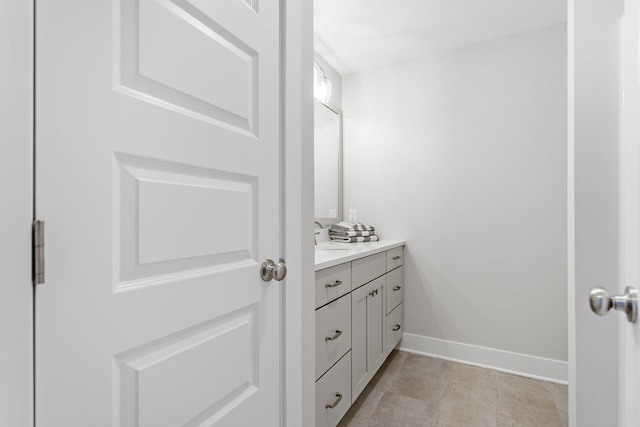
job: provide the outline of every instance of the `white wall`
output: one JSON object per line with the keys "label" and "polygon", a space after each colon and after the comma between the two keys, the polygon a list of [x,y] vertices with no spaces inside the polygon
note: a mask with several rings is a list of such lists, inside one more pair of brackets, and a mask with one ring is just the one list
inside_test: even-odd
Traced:
{"label": "white wall", "polygon": [[[345,157],[345,210],[357,208],[358,220],[375,225],[383,238],[404,238],[407,242],[405,269],[405,324],[407,333],[425,346],[421,350],[477,363],[499,365],[498,357],[473,360],[478,349],[469,345],[515,353],[520,363],[495,367],[566,381],[567,341],[567,247],[566,203],[567,143],[566,24],[560,24],[377,70],[343,77],[343,94]],[[528,370],[527,364],[550,363],[551,369]],[[509,353],[494,352],[499,355],[512,357]]]}

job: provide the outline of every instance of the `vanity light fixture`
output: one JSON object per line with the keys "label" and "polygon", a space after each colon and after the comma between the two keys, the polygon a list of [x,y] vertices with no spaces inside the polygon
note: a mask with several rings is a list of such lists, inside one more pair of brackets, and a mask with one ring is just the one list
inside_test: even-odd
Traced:
{"label": "vanity light fixture", "polygon": [[[327,104],[330,100],[332,92],[332,85],[330,81],[326,76],[324,71],[322,67],[314,60],[314,98],[323,104]],[[320,71],[321,75],[319,75],[318,70]]]}

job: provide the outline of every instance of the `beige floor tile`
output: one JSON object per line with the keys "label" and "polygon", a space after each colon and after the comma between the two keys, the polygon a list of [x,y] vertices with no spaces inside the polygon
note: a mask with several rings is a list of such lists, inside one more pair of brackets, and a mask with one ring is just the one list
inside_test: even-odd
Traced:
{"label": "beige floor tile", "polygon": [[383,369],[388,372],[396,372],[402,367],[405,360],[409,353],[399,351],[394,349],[390,354],[386,360],[383,365]]}
{"label": "beige floor tile", "polygon": [[477,367],[409,353],[394,351],[345,416],[338,426],[363,427],[379,426],[398,427],[422,426],[437,427],[567,427],[568,399],[566,386],[526,378]]}
{"label": "beige floor tile", "polygon": [[499,373],[499,397],[497,417],[498,426],[521,427],[559,427],[563,426],[553,395],[544,382],[509,374]]}
{"label": "beige floor tile", "polygon": [[399,395],[432,403],[437,404],[441,398],[449,381],[447,375],[436,375],[425,373],[418,375],[400,372],[396,377],[393,383],[387,390]]}
{"label": "beige floor tile", "polygon": [[382,366],[374,376],[367,387],[374,387],[385,391],[393,384],[398,373],[402,368],[404,360],[408,354],[404,352],[393,351],[389,356]]}
{"label": "beige floor tile", "polygon": [[554,409],[544,408],[537,408],[529,406],[506,405],[508,406],[500,406],[497,413],[497,427],[562,427],[562,423],[558,411]]}
{"label": "beige floor tile", "polygon": [[368,388],[364,390],[345,415],[338,425],[341,426],[350,426],[352,427],[361,425],[365,425],[371,415],[375,410],[380,400],[385,392],[374,387]]}
{"label": "beige floor tile", "polygon": [[448,366],[451,362],[441,359],[409,353],[406,356],[402,365],[402,371],[405,373],[413,373],[418,374],[428,372],[445,372]]}
{"label": "beige floor tile", "polygon": [[384,395],[380,401],[375,411],[370,417],[367,426],[375,427],[379,426],[384,427],[400,426],[405,427],[427,427],[431,425],[433,415],[437,404],[427,402],[393,393],[388,391]]}
{"label": "beige floor tile", "polygon": [[550,383],[546,383],[547,387],[552,393],[554,397],[556,405],[562,422],[564,427],[568,427],[568,386],[549,382]]}
{"label": "beige floor tile", "polygon": [[457,363],[450,363],[448,369],[449,387],[450,391],[461,390],[473,390],[481,393],[485,392],[494,397],[497,402],[498,395],[498,377],[497,372],[486,368],[482,368],[474,366]]}
{"label": "beige floor tile", "polygon": [[423,356],[408,354],[405,359],[401,369],[397,374],[393,383],[388,390],[399,395],[432,403],[436,403],[440,400],[449,381],[450,376],[449,369],[449,362],[439,359]]}
{"label": "beige floor tile", "polygon": [[388,357],[383,365],[362,392],[356,401],[345,415],[338,425],[344,427],[348,426],[353,427],[366,426],[370,416],[374,411],[381,398],[393,382],[402,365],[407,353],[397,351],[393,351]]}
{"label": "beige floor tile", "polygon": [[446,426],[473,427],[495,427],[497,423],[498,393],[498,380],[495,372],[487,369],[455,363],[450,363],[449,369],[450,380],[439,404],[432,426],[442,427]]}

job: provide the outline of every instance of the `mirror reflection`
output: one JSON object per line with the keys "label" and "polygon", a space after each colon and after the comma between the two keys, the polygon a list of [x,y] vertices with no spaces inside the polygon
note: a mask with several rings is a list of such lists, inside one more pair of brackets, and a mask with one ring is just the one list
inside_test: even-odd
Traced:
{"label": "mirror reflection", "polygon": [[342,118],[341,111],[335,107],[326,105],[315,101],[314,113],[315,117],[314,138],[315,182],[315,216],[317,220],[324,222],[336,222],[341,221],[342,217],[341,195],[342,163],[341,123]]}

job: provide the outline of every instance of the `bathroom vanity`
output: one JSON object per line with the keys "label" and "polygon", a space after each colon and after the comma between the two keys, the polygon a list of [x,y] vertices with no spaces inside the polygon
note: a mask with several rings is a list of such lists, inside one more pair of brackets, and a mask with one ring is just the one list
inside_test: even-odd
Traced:
{"label": "bathroom vanity", "polygon": [[378,242],[349,244],[349,249],[335,250],[316,249],[315,260],[315,299],[316,331],[315,335],[316,427],[336,426],[400,340],[403,332],[403,300],[404,286],[403,279],[404,241],[383,240]]}

